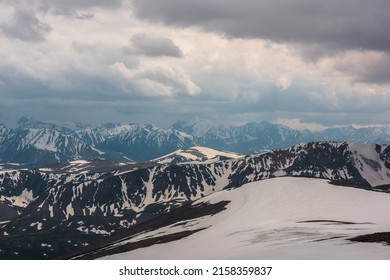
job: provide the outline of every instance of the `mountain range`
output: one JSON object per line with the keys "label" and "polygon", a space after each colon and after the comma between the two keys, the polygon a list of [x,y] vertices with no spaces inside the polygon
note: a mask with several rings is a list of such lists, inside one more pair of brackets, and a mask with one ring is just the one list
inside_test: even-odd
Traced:
{"label": "mountain range", "polygon": [[267,122],[251,123],[233,126],[215,124],[208,120],[178,121],[169,128],[165,129],[149,124],[132,124],[110,123],[94,126],[85,125],[74,122],[44,121],[37,121],[31,118],[24,117],[19,120],[17,128],[10,128],[0,123],[0,163],[4,168],[15,164],[30,167],[40,167],[55,163],[63,163],[78,160],[110,160],[124,163],[149,161],[173,152],[179,149],[187,149],[191,147],[200,146],[242,154],[246,154],[289,147],[293,145],[315,141],[342,141],[385,144],[390,144],[390,126],[381,126],[361,128],[347,127],[331,128],[320,131],[296,130],[280,125]]}
{"label": "mountain range", "polygon": [[[240,188],[249,183],[280,177],[303,177],[329,180],[332,184],[375,192],[387,196],[390,189],[390,145],[322,141],[295,145],[287,148],[246,155],[216,151],[202,147],[193,147],[187,150],[182,149],[155,160],[141,163],[131,162],[119,162],[100,159],[71,161],[66,163],[56,163],[40,168],[0,170],[0,229],[2,233],[0,237],[0,258],[11,259],[95,258],[130,250],[138,246],[143,247],[162,242],[159,238],[145,239],[140,243],[134,242],[129,245],[109,247],[114,243],[140,234],[176,224],[185,224],[188,220],[215,215],[227,209],[229,201],[220,200],[216,203],[200,203],[203,198],[219,192]],[[194,228],[170,235],[163,241],[180,239],[204,229]]]}

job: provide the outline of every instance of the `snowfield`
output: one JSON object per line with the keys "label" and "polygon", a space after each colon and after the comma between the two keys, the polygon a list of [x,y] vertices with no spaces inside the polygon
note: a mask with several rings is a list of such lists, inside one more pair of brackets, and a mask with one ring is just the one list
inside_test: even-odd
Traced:
{"label": "snowfield", "polygon": [[327,180],[285,177],[265,180],[247,184],[237,189],[220,191],[199,200],[195,203],[230,201],[226,210],[214,215],[191,220],[144,233],[112,245],[114,247],[129,242],[133,242],[152,237],[167,235],[185,230],[205,229],[182,239],[162,244],[158,244],[124,253],[104,257],[104,259],[390,259],[390,246],[380,244],[351,242],[347,239],[360,235],[378,232],[390,231],[390,194],[332,185]]}

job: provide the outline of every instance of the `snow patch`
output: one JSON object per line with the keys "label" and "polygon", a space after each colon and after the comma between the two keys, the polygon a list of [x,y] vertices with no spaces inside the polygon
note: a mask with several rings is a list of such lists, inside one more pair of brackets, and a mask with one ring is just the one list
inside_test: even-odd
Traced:
{"label": "snow patch", "polygon": [[72,203],[70,203],[66,208],[66,218],[68,219],[72,216],[74,216],[74,210],[72,206]]}
{"label": "snow patch", "polygon": [[0,196],[0,200],[4,200],[5,199],[9,201],[15,206],[23,207],[23,208],[27,207],[30,203],[34,201],[37,198],[34,198],[32,189],[29,191],[26,189],[25,188],[19,196],[14,196],[6,197]]}
{"label": "snow patch", "polygon": [[43,225],[42,224],[41,222],[35,222],[37,223],[33,223],[29,226],[31,227],[35,227],[35,225],[38,231],[42,230]]}
{"label": "snow patch", "polygon": [[51,172],[54,170],[50,168],[39,168],[39,171],[44,172]]}
{"label": "snow patch", "polygon": [[92,226],[88,228],[84,226],[81,226],[76,229],[82,232],[85,232],[87,234],[93,233],[99,235],[110,235],[113,231],[108,232],[108,231],[96,228]]}
{"label": "snow patch", "polygon": [[89,164],[90,162],[91,161],[81,160],[78,160],[69,162],[71,164]]}

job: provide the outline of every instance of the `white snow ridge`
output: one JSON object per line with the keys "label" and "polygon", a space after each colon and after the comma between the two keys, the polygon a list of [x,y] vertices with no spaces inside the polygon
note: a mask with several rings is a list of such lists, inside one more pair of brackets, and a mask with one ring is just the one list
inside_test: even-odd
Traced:
{"label": "white snow ridge", "polygon": [[131,239],[121,241],[117,244],[112,244],[113,247],[154,237],[185,231],[204,229],[184,238],[174,241],[142,248],[127,252],[104,257],[104,259],[367,259],[390,259],[390,246],[373,243],[357,243],[347,240],[355,236],[377,232],[389,231],[390,225],[390,194],[332,185],[326,180],[317,179],[284,177],[265,180],[248,184],[236,189],[217,192],[199,200],[195,203],[209,202],[213,204],[222,201],[230,201],[225,210],[215,215],[189,220],[135,236]]}
{"label": "white snow ridge", "polygon": [[203,164],[212,163],[218,161],[222,157],[228,159],[238,159],[244,156],[236,153],[220,151],[206,147],[202,147],[198,146],[199,147],[191,147],[187,149],[180,149],[176,151],[161,157],[151,160],[160,164],[170,164],[176,161],[180,164],[188,164],[188,163],[192,164],[203,163]]}

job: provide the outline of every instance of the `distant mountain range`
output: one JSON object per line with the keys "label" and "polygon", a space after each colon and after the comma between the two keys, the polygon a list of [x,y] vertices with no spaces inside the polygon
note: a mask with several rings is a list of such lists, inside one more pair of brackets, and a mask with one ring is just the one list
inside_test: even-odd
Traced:
{"label": "distant mountain range", "polygon": [[329,128],[321,131],[297,130],[281,125],[264,122],[255,123],[253,122],[238,126],[234,126],[218,125],[206,120],[195,120],[193,121],[179,121],[173,124],[172,128],[186,133],[193,136],[195,142],[202,146],[245,154],[288,147],[296,144],[317,141],[342,141],[367,143],[390,144],[390,126],[380,126],[357,128],[350,126],[334,128]]}
{"label": "distant mountain range", "polygon": [[[66,163],[59,163],[37,169],[20,169],[0,171],[0,244],[0,258],[11,259],[50,259],[60,257],[68,257],[84,251],[95,252],[97,246],[106,246],[111,238],[117,240],[141,232],[146,232],[194,218],[217,213],[223,210],[226,205],[223,201],[217,205],[195,204],[191,203],[216,192],[240,187],[248,183],[278,177],[303,177],[327,179],[336,184],[379,192],[390,192],[390,146],[384,145],[338,142],[311,142],[283,149],[244,156],[217,151],[201,147],[178,151],[156,160],[144,163],[123,163],[104,160],[79,160]],[[99,256],[94,254],[88,256],[92,258]]]}
{"label": "distant mountain range", "polygon": [[10,129],[3,125],[0,126],[0,163],[14,163],[37,167],[58,162],[66,162],[83,159],[88,160],[100,159],[124,162],[145,161],[158,157],[182,148],[197,146],[191,135],[172,129],[162,129],[149,124],[105,124],[95,127],[83,126],[79,124],[52,122],[39,122],[29,118],[23,118],[19,120],[17,129]]}
{"label": "distant mountain range", "polygon": [[180,149],[186,149],[196,146],[202,146],[242,154],[246,154],[288,147],[293,145],[315,141],[344,141],[368,143],[390,144],[390,126],[384,126],[361,128],[348,127],[330,128],[322,131],[296,130],[280,125],[267,122],[249,123],[239,126],[229,126],[217,125],[207,120],[187,121],[179,121],[175,123],[168,129],[159,128],[150,124],[120,124],[110,123],[93,127],[73,122],[47,121],[43,122],[24,117],[18,121],[18,127],[12,129],[0,123],[0,162],[4,166],[15,164],[38,167],[58,162],[67,162],[77,160],[111,160],[121,162],[142,162],[152,160]]}

